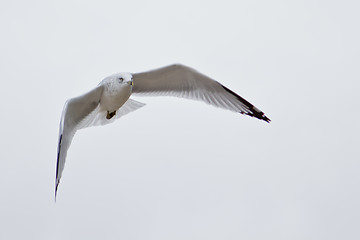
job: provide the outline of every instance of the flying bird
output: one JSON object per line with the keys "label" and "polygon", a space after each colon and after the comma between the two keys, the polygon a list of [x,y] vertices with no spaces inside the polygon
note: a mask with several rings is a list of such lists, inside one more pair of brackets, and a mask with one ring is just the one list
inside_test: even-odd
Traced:
{"label": "flying bird", "polygon": [[141,95],[172,96],[202,101],[208,104],[225,109],[247,115],[269,122],[270,120],[265,114],[243,98],[225,86],[189,67],[180,64],[176,64],[146,72],[131,74],[133,73],[120,73],[109,76],[100,82],[96,88],[83,95],[67,100],[64,106],[60,122],[55,187],[55,199],[65,163],[67,152],[73,137],[77,130],[92,126],[103,125],[111,123],[122,116],[143,107],[146,104],[130,99],[131,94]]}

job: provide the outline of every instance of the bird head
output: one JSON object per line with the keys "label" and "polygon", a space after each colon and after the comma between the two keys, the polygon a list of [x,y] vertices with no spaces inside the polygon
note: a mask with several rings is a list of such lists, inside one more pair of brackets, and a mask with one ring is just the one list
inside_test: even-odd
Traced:
{"label": "bird head", "polygon": [[129,73],[118,73],[112,76],[116,79],[115,80],[122,84],[128,84],[132,86],[133,84],[132,75]]}

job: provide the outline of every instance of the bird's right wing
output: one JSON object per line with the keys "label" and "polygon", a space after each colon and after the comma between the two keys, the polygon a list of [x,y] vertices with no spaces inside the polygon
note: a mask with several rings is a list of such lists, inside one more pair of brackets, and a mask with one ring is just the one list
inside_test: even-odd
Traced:
{"label": "bird's right wing", "polygon": [[70,99],[65,103],[61,119],[59,131],[58,153],[57,156],[56,176],[55,189],[55,198],[56,196],[57,190],[61,177],[64,168],[67,152],[70,145],[73,137],[76,131],[81,128],[84,127],[82,122],[95,110],[98,108],[100,100],[104,87],[101,84],[93,90],[85,94],[75,98]]}

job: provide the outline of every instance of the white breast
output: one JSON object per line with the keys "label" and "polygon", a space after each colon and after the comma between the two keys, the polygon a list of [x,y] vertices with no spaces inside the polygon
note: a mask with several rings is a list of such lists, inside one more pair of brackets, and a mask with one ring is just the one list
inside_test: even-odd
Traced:
{"label": "white breast", "polygon": [[123,84],[116,81],[110,81],[108,82],[104,82],[104,87],[105,85],[104,91],[100,100],[100,106],[102,110],[105,110],[110,112],[118,110],[129,98],[131,94],[131,86],[128,84]]}

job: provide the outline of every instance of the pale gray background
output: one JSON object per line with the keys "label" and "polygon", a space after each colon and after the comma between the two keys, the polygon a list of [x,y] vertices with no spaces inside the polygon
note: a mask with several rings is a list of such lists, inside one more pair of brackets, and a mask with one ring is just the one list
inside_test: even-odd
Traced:
{"label": "pale gray background", "polygon": [[[193,1],[0,1],[1,122],[0,181],[0,239],[302,239],[360,239],[359,114],[359,66],[360,62],[359,1]],[[196,102],[173,98],[134,98],[148,105],[108,126],[82,130],[77,133],[70,148],[56,205],[53,197],[59,120],[64,102],[93,88],[106,76],[121,71],[140,72],[173,63],[182,63],[193,67],[229,87],[264,111],[272,120],[271,124]]]}

